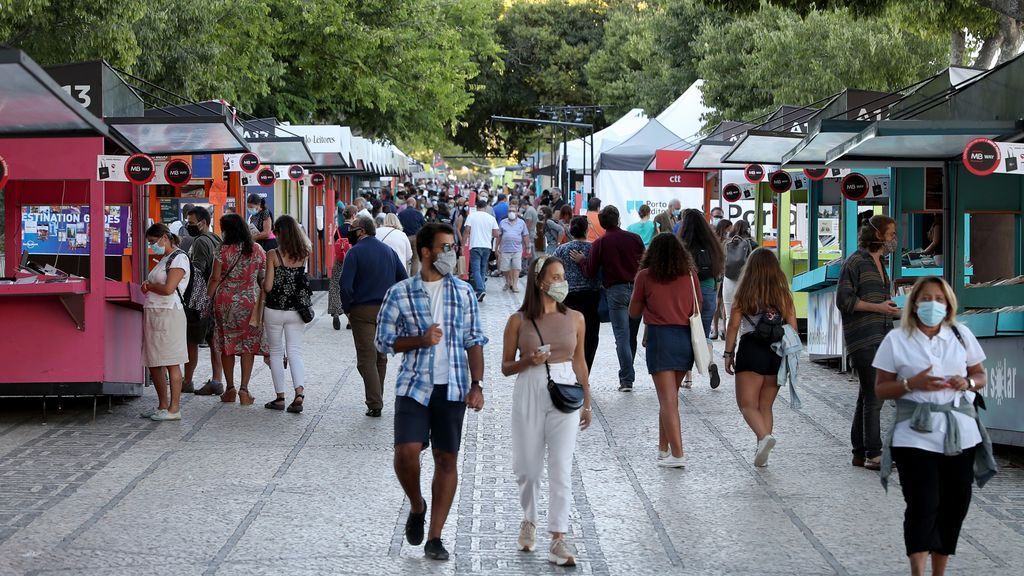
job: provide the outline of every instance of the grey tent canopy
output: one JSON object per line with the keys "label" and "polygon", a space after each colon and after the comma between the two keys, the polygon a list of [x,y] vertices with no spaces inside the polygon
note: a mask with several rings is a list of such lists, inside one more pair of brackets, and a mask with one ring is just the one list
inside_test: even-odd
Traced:
{"label": "grey tent canopy", "polygon": [[680,137],[656,120],[652,119],[642,128],[627,140],[601,154],[598,160],[597,170],[643,171],[650,163],[658,149],[663,149],[680,141]]}

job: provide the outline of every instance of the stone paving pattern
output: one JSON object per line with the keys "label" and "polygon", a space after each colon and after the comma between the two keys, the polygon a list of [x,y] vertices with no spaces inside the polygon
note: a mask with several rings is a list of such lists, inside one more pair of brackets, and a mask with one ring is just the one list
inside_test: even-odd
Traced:
{"label": "stone paving pattern", "polygon": [[[512,574],[565,573],[546,562],[547,535],[539,534],[539,552],[527,555],[514,550],[521,515],[511,461],[509,413],[514,380],[500,376],[500,342],[505,320],[518,304],[492,280],[490,296],[482,307],[490,344],[487,348],[486,409],[466,416],[460,485],[443,539],[454,555],[447,564],[424,560],[421,548],[404,544],[403,529],[408,505],[392,472],[392,403],[379,420],[366,418],[350,331],[335,332],[322,312],[307,329],[307,409],[301,416],[262,409],[273,394],[268,368],[258,363],[252,387],[258,401],[254,407],[221,404],[217,398],[185,396],[182,422],[157,424],[135,417],[156,400],[152,388],[140,399],[119,403],[92,422],[92,401],[50,400],[45,423],[39,399],[0,401],[0,574],[61,575],[462,574]],[[683,396],[685,471],[655,467],[658,404],[639,352],[635,393],[617,393],[617,366],[610,326],[605,324],[592,382],[595,417],[592,427],[580,435],[573,474],[574,496],[570,537],[579,551],[579,574],[803,574],[886,575],[906,572],[901,533],[903,502],[897,485],[886,495],[874,474],[849,466],[848,431],[857,389],[851,377],[805,361],[801,375],[802,411],[791,410],[785,389],[775,409],[778,445],[766,470],[752,467],[754,438],[737,411],[731,377],[713,392],[702,377]],[[950,574],[1021,575],[1024,571],[1024,471],[1017,451],[1003,454],[1001,474],[975,497]],[[425,490],[433,467],[424,458]],[[387,386],[390,391],[398,361],[394,358]]]}

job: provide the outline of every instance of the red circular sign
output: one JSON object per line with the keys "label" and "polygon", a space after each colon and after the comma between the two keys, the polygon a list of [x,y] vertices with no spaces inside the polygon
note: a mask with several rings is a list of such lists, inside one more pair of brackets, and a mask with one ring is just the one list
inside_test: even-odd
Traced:
{"label": "red circular sign", "polygon": [[155,176],[155,165],[153,161],[149,156],[142,154],[136,154],[128,158],[124,165],[124,170],[126,178],[133,184],[140,185],[144,185],[150,182]]}
{"label": "red circular sign", "polygon": [[185,185],[191,180],[192,174],[190,165],[186,161],[179,159],[173,159],[165,166],[164,176],[167,182],[173,186],[178,187]]}
{"label": "red circular sign", "polygon": [[847,199],[853,201],[859,201],[863,199],[867,196],[869,189],[869,183],[867,178],[863,175],[859,173],[850,173],[840,181],[840,187],[842,195]]}
{"label": "red circular sign", "polygon": [[310,181],[313,186],[321,186],[326,182],[326,177],[321,173],[313,173],[310,178]]}
{"label": "red circular sign", "polygon": [[733,183],[723,186],[722,193],[723,199],[731,203],[734,203],[740,200],[742,196],[742,191],[739,185]]}
{"label": "red circular sign", "polygon": [[979,138],[970,142],[965,148],[962,157],[963,162],[968,171],[977,176],[986,176],[995,172],[998,167],[1001,160],[1001,152],[997,144],[991,140],[986,138]]}
{"label": "red circular sign", "polygon": [[744,170],[744,177],[751,183],[758,183],[762,181],[765,175],[765,170],[763,166],[759,164],[749,164]]}
{"label": "red circular sign", "polygon": [[779,194],[787,192],[792,188],[793,182],[792,176],[789,173],[782,170],[779,170],[769,175],[769,188],[775,193]]}
{"label": "red circular sign", "polygon": [[7,181],[8,181],[9,175],[8,165],[3,157],[0,157],[0,188],[3,188]]}
{"label": "red circular sign", "polygon": [[262,186],[269,186],[274,184],[276,180],[276,176],[272,168],[262,168],[257,174],[256,179],[258,184]]}
{"label": "red circular sign", "polygon": [[255,173],[258,169],[260,165],[260,161],[256,153],[243,153],[239,160],[239,166],[243,172],[250,173]]}
{"label": "red circular sign", "polygon": [[809,180],[814,181],[820,181],[825,179],[828,173],[828,169],[804,169],[803,171],[805,175]]}
{"label": "red circular sign", "polygon": [[288,169],[288,176],[290,180],[296,181],[301,180],[305,173],[304,169],[298,165],[291,165]]}

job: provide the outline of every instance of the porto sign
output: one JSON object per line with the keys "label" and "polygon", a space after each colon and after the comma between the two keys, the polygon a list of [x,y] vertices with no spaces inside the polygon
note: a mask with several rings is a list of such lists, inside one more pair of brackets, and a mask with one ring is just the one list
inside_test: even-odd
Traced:
{"label": "porto sign", "polygon": [[722,195],[725,200],[731,203],[738,202],[742,196],[742,191],[739,185],[731,183],[724,186],[722,190]]}
{"label": "porto sign", "polygon": [[154,161],[149,156],[142,154],[136,154],[128,158],[124,165],[125,175],[129,182],[136,185],[144,185],[150,182],[154,178],[156,174]]}
{"label": "porto sign", "polygon": [[777,194],[788,192],[792,188],[793,182],[791,175],[787,172],[782,170],[778,170],[769,176],[769,188]]}
{"label": "porto sign", "polygon": [[986,138],[980,138],[972,141],[965,147],[962,158],[964,164],[967,170],[973,174],[979,176],[986,176],[995,172],[999,167],[1001,160],[1001,151],[999,146],[991,140]]}
{"label": "porto sign", "polygon": [[744,170],[744,175],[748,182],[756,184],[762,181],[765,175],[765,170],[763,166],[759,164],[749,164]]}
{"label": "porto sign", "polygon": [[867,196],[869,189],[869,184],[868,180],[864,175],[854,172],[844,177],[840,183],[840,189],[842,194],[847,200],[854,201],[859,201],[863,199]]}

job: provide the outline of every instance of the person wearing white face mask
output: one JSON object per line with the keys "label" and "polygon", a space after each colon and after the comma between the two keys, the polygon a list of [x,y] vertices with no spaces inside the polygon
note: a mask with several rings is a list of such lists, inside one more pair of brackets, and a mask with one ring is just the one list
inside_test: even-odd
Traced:
{"label": "person wearing white face mask", "polygon": [[505,284],[505,289],[519,293],[519,274],[522,267],[523,248],[529,240],[529,232],[524,221],[518,217],[518,207],[515,203],[508,206],[508,216],[499,222],[500,235],[498,239],[499,251],[499,269],[504,274]]}
{"label": "person wearing white face mask", "polygon": [[977,340],[968,328],[956,322],[956,298],[950,286],[938,277],[919,279],[909,294],[899,329],[891,331],[882,342],[873,361],[877,373],[876,390],[878,398],[896,400],[895,423],[885,444],[880,475],[885,488],[894,460],[899,472],[901,489],[907,506],[904,521],[904,540],[913,575],[923,574],[930,554],[933,574],[944,575],[949,556],[955,554],[961,526],[970,505],[973,482],[982,487],[996,472],[990,440],[976,410],[976,392],[986,385],[985,355]]}
{"label": "person wearing white face mask", "polygon": [[[548,561],[561,566],[575,566],[575,555],[564,537],[569,528],[569,518],[572,499],[571,471],[578,430],[585,430],[591,424],[589,377],[584,350],[585,321],[582,314],[562,304],[569,290],[562,261],[553,257],[541,257],[530,267],[524,301],[518,312],[509,317],[504,334],[502,373],[506,376],[517,375],[513,396],[512,419],[513,470],[517,478],[524,515],[518,540],[519,550],[529,552],[536,547],[537,508],[547,452],[549,494],[548,529],[551,534]],[[556,404],[555,393],[549,390],[549,381],[562,385],[575,383],[574,392],[582,395],[582,407]]]}

